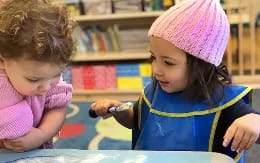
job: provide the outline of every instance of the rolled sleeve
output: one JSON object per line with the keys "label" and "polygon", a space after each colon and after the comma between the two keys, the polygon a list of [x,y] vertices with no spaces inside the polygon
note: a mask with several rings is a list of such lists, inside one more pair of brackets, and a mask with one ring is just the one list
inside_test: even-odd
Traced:
{"label": "rolled sleeve", "polygon": [[48,109],[56,108],[61,107],[66,107],[70,102],[71,104],[72,96],[72,92],[73,88],[72,88],[71,84],[66,84],[68,83],[64,82],[62,78],[61,78],[59,82],[55,87],[51,89],[47,92],[46,97],[45,108]]}
{"label": "rolled sleeve", "polygon": [[32,128],[33,124],[33,115],[31,109],[26,100],[24,100],[14,105],[0,110],[0,139],[11,139],[19,137],[24,135]]}

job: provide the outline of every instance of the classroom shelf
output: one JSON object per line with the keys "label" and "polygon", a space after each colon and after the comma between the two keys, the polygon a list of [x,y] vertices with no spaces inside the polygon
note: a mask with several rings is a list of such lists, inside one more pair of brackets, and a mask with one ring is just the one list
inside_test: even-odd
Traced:
{"label": "classroom shelf", "polygon": [[[245,63],[244,65],[243,63],[243,70],[246,71],[250,70],[251,69],[251,65],[249,63]],[[239,65],[237,64],[233,64],[232,67],[233,72],[234,71],[239,70]],[[260,70],[260,65],[258,64],[255,65],[256,70]]]}
{"label": "classroom shelf", "polygon": [[[73,92],[73,96],[72,101],[75,102],[92,102],[99,99],[103,99],[107,98],[112,99],[123,101],[137,101],[141,93],[141,90],[127,90],[109,89],[105,89],[103,90],[74,90]],[[233,83],[240,85],[247,86],[251,87],[255,89],[257,88],[259,89],[260,88],[260,84],[257,84],[257,82],[260,83],[260,76],[254,76],[256,77],[249,76],[243,75],[245,76],[234,76],[232,77],[233,81]]]}
{"label": "classroom shelf", "polygon": [[137,60],[142,60],[149,59],[150,57],[150,53],[146,52],[99,52],[97,53],[83,54],[79,54],[75,55],[72,59],[72,62],[88,62],[105,61],[120,61]]}
{"label": "classroom shelf", "polygon": [[74,90],[73,92],[73,96],[72,101],[75,102],[92,102],[99,99],[109,98],[110,99],[114,99],[122,101],[136,101],[140,95],[141,94],[141,90],[126,90],[110,89],[107,89],[103,90]]}
{"label": "classroom shelf", "polygon": [[76,15],[75,20],[79,22],[83,22],[90,21],[88,22],[97,21],[108,21],[108,20],[112,21],[124,19],[138,19],[152,18],[160,16],[164,11],[155,11],[151,12],[145,12],[127,13],[114,14],[100,15],[85,15],[77,16]]}
{"label": "classroom shelf", "polygon": [[[84,24],[88,24],[95,23],[95,24],[99,22],[102,24],[106,22],[112,22],[113,24],[117,21],[127,21],[141,19],[147,19],[151,18],[154,19],[156,18],[165,12],[166,11],[154,11],[152,12],[145,12],[127,13],[114,14],[100,15],[86,15],[76,16],[75,19],[78,22]],[[231,14],[229,17],[230,24],[237,24],[241,22],[244,23],[249,23],[249,15],[247,14],[243,14],[240,22],[240,16],[239,18],[238,14]]]}

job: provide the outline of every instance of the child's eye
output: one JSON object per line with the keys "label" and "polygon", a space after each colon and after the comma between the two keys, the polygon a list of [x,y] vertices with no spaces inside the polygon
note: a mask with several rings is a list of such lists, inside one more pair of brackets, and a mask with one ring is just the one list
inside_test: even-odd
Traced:
{"label": "child's eye", "polygon": [[39,81],[40,80],[34,79],[28,79],[27,77],[27,81],[32,82],[30,83],[35,83]]}
{"label": "child's eye", "polygon": [[167,61],[164,62],[168,65],[176,65],[174,63]]}

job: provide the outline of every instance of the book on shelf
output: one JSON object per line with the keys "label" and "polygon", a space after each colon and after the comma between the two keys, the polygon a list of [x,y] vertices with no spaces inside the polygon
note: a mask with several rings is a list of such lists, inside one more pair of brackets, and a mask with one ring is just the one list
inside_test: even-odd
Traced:
{"label": "book on shelf", "polygon": [[109,39],[111,42],[113,49],[113,51],[120,51],[120,47],[117,34],[116,34],[114,26],[110,26],[107,28],[107,32],[110,39]]}
{"label": "book on shelf", "polygon": [[104,43],[105,43],[107,47],[107,51],[117,51],[113,46],[111,37],[109,35],[107,29],[104,33],[103,31],[104,39]]}
{"label": "book on shelf", "polygon": [[163,9],[162,0],[153,0],[153,7],[152,5],[153,10],[162,10]]}
{"label": "book on shelf", "polygon": [[140,50],[146,50],[148,46],[148,36],[147,38],[148,29],[119,29],[117,33],[119,44],[120,42],[120,49],[123,51]]}
{"label": "book on shelf", "polygon": [[88,27],[84,29],[80,29],[80,27],[77,27],[74,32],[74,36],[76,40],[76,50],[77,54],[86,54],[96,52],[108,52],[115,51],[113,52],[124,51],[143,51],[147,50],[148,44],[148,39],[147,37],[148,29],[121,29],[116,25],[112,26],[110,26],[105,29],[96,26]]}
{"label": "book on shelf", "polygon": [[80,54],[81,53],[86,53],[88,51],[94,51],[93,44],[93,40],[88,35],[85,31],[83,31],[81,27],[77,26],[74,30],[73,33],[73,37],[75,41],[76,47],[76,52]]}
{"label": "book on shelf", "polygon": [[82,0],[82,1],[84,8],[84,14],[87,15],[92,15],[107,14],[111,14],[112,12],[112,5],[111,0]]}
{"label": "book on shelf", "polygon": [[141,12],[142,10],[142,0],[112,0],[113,5],[113,9],[114,13],[126,13],[137,12]]}
{"label": "book on shelf", "polygon": [[67,8],[72,16],[78,16],[82,14],[83,14],[82,6],[81,5],[80,0],[53,0],[54,3],[60,3],[65,4]]}
{"label": "book on shelf", "polygon": [[176,4],[174,0],[143,0],[144,11],[150,11],[165,10],[169,8],[175,4]]}
{"label": "book on shelf", "polygon": [[148,11],[148,12],[153,10],[153,0],[143,0],[143,9],[144,11]]}
{"label": "book on shelf", "polygon": [[106,52],[111,50],[110,48],[109,50],[108,44],[108,40],[106,40],[105,33],[106,32],[97,31],[99,32],[95,32],[98,42],[99,47],[98,51],[101,52]]}
{"label": "book on shelf", "polygon": [[164,10],[165,9],[167,9],[174,5],[174,0],[163,0],[162,2]]}

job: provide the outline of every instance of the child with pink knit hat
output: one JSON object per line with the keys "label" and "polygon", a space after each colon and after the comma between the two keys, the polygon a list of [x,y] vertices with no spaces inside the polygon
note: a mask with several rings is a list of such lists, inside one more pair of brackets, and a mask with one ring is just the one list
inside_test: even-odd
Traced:
{"label": "child with pink knit hat", "polygon": [[133,149],[142,150],[163,150],[186,151],[202,151],[217,152],[225,154],[233,158],[241,163],[244,162],[244,154],[243,150],[249,148],[255,143],[259,136],[260,130],[260,117],[248,104],[248,98],[251,88],[234,85],[231,84],[231,79],[225,66],[221,64],[225,49],[227,45],[229,36],[229,22],[218,0],[184,0],[171,8],[154,21],[150,29],[148,35],[150,43],[150,50],[152,63],[153,83],[146,86],[141,96],[134,106],[125,111],[108,113],[108,108],[122,105],[121,101],[113,100],[101,100],[97,101],[91,105],[91,109],[98,115],[107,118],[112,115],[116,118],[118,122],[127,127],[133,129]]}
{"label": "child with pink knit hat", "polygon": [[0,14],[0,114],[0,141],[1,147],[15,151],[21,152],[37,148],[53,148],[52,139],[60,130],[66,116],[66,106],[71,102],[72,94],[72,88],[70,84],[67,84],[62,80],[61,73],[67,65],[72,54],[73,47],[72,36],[72,22],[69,18],[65,7],[53,5],[43,0],[9,0],[1,5]]}

